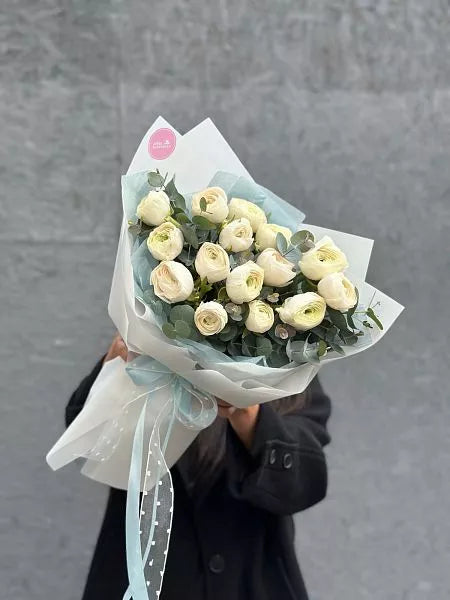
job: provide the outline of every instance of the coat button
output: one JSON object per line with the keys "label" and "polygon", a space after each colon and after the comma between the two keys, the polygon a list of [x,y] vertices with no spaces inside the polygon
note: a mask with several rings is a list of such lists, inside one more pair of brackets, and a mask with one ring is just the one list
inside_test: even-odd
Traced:
{"label": "coat button", "polygon": [[223,572],[225,568],[225,561],[223,556],[219,554],[215,554],[210,558],[209,563],[208,565],[211,572],[215,574],[219,574]]}
{"label": "coat button", "polygon": [[286,453],[283,457],[283,466],[285,469],[289,469],[292,467],[293,461],[292,456],[290,453]]}
{"label": "coat button", "polygon": [[276,449],[272,449],[270,452],[269,457],[269,464],[271,465],[275,464],[275,463],[277,459],[277,454]]}

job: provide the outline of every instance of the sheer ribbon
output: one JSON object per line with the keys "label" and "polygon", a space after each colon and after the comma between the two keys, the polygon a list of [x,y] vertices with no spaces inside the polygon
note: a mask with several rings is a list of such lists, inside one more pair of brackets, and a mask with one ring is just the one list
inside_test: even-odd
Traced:
{"label": "sheer ribbon", "polygon": [[[149,356],[140,356],[127,365],[126,371],[135,384],[141,388],[124,406],[120,414],[106,425],[99,439],[89,454],[90,458],[101,460],[109,458],[118,444],[123,429],[121,422],[125,418],[132,403],[143,401],[134,435],[128,485],[126,508],[126,555],[129,585],[122,600],[152,600],[158,598],[161,590],[171,532],[173,509],[173,488],[171,474],[165,460],[165,453],[175,419],[181,422],[185,427],[200,430],[211,424],[217,416],[217,405],[214,397],[195,388],[186,380]],[[154,421],[150,435],[145,436],[146,420],[149,406],[156,391],[167,389],[167,400]]]}

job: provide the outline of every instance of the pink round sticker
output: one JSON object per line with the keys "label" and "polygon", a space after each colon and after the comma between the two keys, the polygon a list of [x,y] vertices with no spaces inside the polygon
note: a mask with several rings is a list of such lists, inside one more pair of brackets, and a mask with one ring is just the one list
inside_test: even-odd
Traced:
{"label": "pink round sticker", "polygon": [[151,157],[157,160],[163,160],[169,157],[175,149],[176,143],[176,138],[174,132],[168,128],[160,128],[151,135],[148,142],[148,151]]}

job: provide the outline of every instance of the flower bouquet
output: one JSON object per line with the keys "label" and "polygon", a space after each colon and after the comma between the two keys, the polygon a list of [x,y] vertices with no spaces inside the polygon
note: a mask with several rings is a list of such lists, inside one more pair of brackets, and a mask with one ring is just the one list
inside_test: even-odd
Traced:
{"label": "flower bouquet", "polygon": [[364,281],[372,247],[371,240],[302,223],[305,214],[254,181],[209,119],[182,136],[160,117],[146,134],[122,183],[123,219],[109,303],[109,314],[134,357],[128,364],[118,358],[105,364],[90,392],[85,408],[46,457],[54,470],[80,456],[86,458],[82,473],[112,486],[127,489],[127,557],[130,586],[125,598],[157,597],[161,586],[171,527],[173,493],[169,468],[176,462],[201,429],[209,425],[217,415],[216,396],[239,408],[302,392],[323,365],[370,347],[389,329],[403,307]]}

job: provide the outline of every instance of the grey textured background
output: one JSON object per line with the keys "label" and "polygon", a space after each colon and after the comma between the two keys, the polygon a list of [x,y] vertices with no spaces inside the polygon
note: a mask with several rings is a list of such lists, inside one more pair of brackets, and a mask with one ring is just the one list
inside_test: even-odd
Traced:
{"label": "grey textured background", "polygon": [[395,328],[375,349],[327,368],[322,378],[334,401],[333,442],[329,449],[330,485],[327,501],[298,517],[298,548],[312,599],[445,600],[450,594],[449,478],[448,335],[450,187],[450,50],[449,2],[442,0],[223,0],[218,2],[119,0],[2,0],[0,10],[0,171],[1,375],[0,492],[1,596],[7,600],[78,599],[80,594],[104,506],[105,489],[79,476],[74,465],[54,475],[44,463],[44,455],[63,429],[63,408],[70,391],[106,347],[113,329],[105,311],[119,225],[119,180],[146,128],[160,112],[182,131],[210,115],[257,180],[305,210],[311,222],[376,239],[369,280],[408,307]]}

